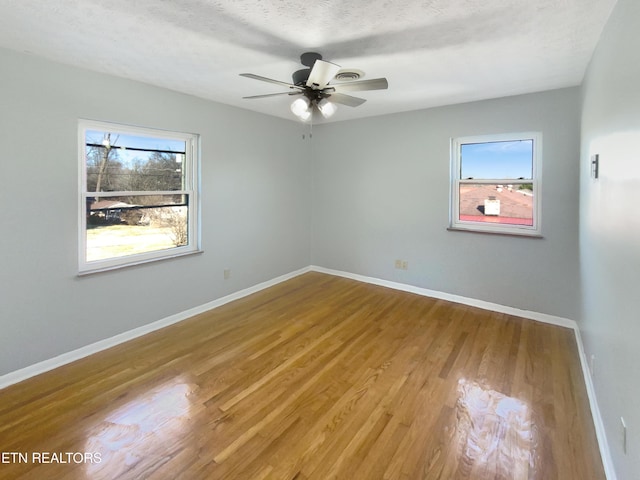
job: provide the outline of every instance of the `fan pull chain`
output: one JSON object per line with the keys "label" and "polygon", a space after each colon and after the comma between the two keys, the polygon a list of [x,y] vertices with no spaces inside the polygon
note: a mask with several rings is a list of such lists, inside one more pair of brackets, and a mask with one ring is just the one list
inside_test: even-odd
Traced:
{"label": "fan pull chain", "polygon": [[[313,134],[313,114],[309,122],[309,131],[308,136],[311,141]],[[306,135],[304,132],[302,135],[302,139],[304,140],[306,139]]]}

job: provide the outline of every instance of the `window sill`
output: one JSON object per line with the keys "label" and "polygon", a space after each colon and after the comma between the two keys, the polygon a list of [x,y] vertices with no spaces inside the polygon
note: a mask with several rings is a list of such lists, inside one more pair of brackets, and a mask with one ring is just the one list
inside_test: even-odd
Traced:
{"label": "window sill", "polygon": [[498,235],[520,237],[540,239],[544,239],[544,236],[538,233],[533,233],[508,231],[486,230],[476,229],[472,228],[452,227],[447,227],[447,231],[462,232],[493,235]]}
{"label": "window sill", "polygon": [[102,267],[78,272],[77,276],[82,277],[104,272],[122,269],[145,264],[178,258],[191,255],[195,255],[204,253],[204,250],[195,250],[172,255],[129,262],[125,264]]}

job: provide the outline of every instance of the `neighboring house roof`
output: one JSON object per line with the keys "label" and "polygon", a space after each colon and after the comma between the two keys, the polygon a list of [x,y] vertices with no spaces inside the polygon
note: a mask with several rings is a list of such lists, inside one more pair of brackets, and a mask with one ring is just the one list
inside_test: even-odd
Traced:
{"label": "neighboring house roof", "polygon": [[[486,222],[521,224],[532,224],[533,202],[533,196],[529,190],[518,190],[518,186],[514,185],[511,191],[505,183],[500,190],[494,185],[462,185],[460,188],[460,218],[463,220],[475,220]],[[491,197],[500,201],[500,215],[496,217],[484,216],[484,202]]]}

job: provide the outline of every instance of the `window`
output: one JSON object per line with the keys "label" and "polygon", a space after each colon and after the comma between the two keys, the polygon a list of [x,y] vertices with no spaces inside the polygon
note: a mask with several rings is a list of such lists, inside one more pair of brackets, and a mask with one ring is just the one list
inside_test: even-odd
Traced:
{"label": "window", "polygon": [[540,236],[540,205],[541,133],[522,133],[458,138],[451,141],[451,186],[450,229],[536,236]]}
{"label": "window", "polygon": [[79,269],[82,274],[191,253],[198,251],[198,200],[197,195],[198,175],[198,139],[196,135],[125,126],[100,122],[80,121],[80,236]]}

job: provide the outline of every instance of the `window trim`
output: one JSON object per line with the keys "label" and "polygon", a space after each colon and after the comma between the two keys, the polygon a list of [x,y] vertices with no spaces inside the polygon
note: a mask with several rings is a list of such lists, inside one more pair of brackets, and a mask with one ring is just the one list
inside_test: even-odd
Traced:
{"label": "window trim", "polygon": [[[78,272],[79,276],[193,254],[201,253],[200,222],[200,137],[196,134],[120,124],[111,122],[80,119],[78,123],[79,160],[78,215]],[[162,193],[168,194],[185,193],[188,199],[188,244],[167,249],[90,261],[86,261],[87,242],[86,227],[86,200],[89,195],[87,191],[86,144],[86,130],[100,130],[129,135],[136,135],[185,141],[184,169],[184,190],[170,192],[154,191],[135,192],[131,191],[119,192],[105,192],[101,197],[131,196],[137,194],[147,195]]]}
{"label": "window trim", "polygon": [[[542,154],[542,132],[520,132],[516,133],[492,134],[450,138],[450,201],[448,230],[457,230],[473,232],[535,237],[542,237],[541,228]],[[459,193],[460,185],[465,183],[482,184],[510,184],[533,183],[533,225],[520,225],[476,222],[465,220],[460,220],[460,204]],[[524,140],[533,140],[532,179],[473,179],[469,180],[461,179],[461,146],[467,144],[488,143],[514,141],[521,141]]]}

